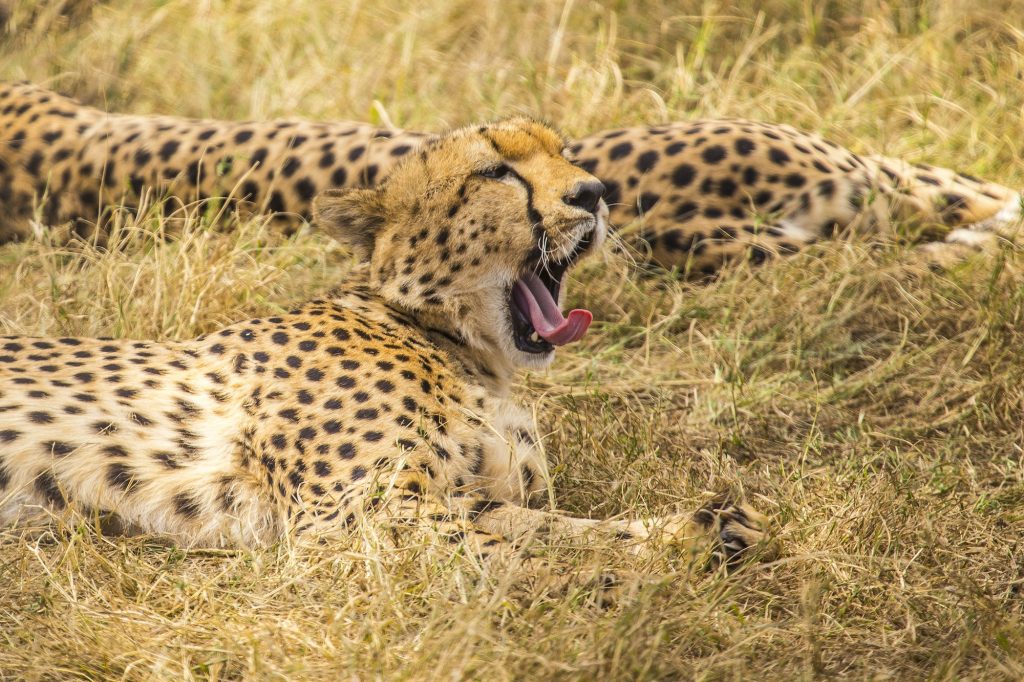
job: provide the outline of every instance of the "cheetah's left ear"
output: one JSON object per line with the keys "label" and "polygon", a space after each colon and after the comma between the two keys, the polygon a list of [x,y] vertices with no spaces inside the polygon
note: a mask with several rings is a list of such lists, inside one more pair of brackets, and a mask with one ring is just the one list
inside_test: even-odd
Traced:
{"label": "cheetah's left ear", "polygon": [[368,261],[373,251],[376,234],[384,224],[386,213],[380,192],[375,189],[329,189],[322,192],[314,199],[313,208],[314,223],[320,228],[351,247],[357,258]]}

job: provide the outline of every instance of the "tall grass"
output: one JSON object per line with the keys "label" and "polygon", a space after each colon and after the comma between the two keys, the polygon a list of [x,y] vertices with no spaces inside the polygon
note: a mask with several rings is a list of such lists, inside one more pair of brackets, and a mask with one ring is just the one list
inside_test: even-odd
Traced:
{"label": "tall grass", "polygon": [[[613,253],[582,269],[570,294],[601,320],[583,343],[564,351],[551,371],[524,376],[519,391],[543,424],[558,506],[583,515],[642,514],[692,508],[715,491],[738,490],[776,519],[781,558],[731,574],[697,571],[671,554],[640,561],[611,546],[551,550],[582,577],[608,566],[627,576],[628,598],[601,610],[585,587],[561,597],[522,591],[515,568],[488,573],[427,548],[381,551],[370,528],[317,555],[293,551],[288,544],[258,552],[185,552],[149,539],[98,535],[83,518],[31,533],[0,531],[0,677],[38,679],[742,679],[847,678],[1018,679],[1024,676],[1024,260],[1013,246],[936,274],[900,244],[830,244],[760,269],[739,268],[706,288],[634,273]],[[543,115],[575,135],[614,125],[703,116],[739,116],[782,121],[815,130],[860,151],[884,152],[956,167],[1012,185],[1022,185],[1024,2],[997,2],[607,2],[318,2],[294,0],[123,0],[101,3],[8,1],[8,32],[0,49],[0,77],[32,79],[109,109],[232,118],[348,118],[430,129],[521,111]],[[197,217],[173,240],[159,239],[159,216],[124,220],[120,251],[60,246],[46,237],[0,248],[0,332],[183,338],[309,297],[342,281],[350,262],[338,246],[315,232],[282,239],[258,219],[213,232]]]}

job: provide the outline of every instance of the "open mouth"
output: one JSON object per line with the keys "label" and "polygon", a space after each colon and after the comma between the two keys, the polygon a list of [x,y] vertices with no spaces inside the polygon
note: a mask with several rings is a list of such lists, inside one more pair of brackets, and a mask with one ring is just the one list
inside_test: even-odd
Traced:
{"label": "open mouth", "polygon": [[561,284],[565,273],[588,247],[593,237],[593,230],[582,238],[566,259],[542,264],[537,260],[527,264],[523,272],[513,285],[510,296],[510,311],[515,345],[521,351],[533,354],[543,354],[552,351],[556,347],[577,341],[585,335],[593,319],[593,314],[589,310],[575,309],[563,316],[558,304]]}

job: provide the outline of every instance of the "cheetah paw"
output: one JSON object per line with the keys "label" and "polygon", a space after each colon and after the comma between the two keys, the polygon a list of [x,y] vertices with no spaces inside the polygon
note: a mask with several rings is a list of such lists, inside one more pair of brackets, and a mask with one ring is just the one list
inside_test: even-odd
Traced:
{"label": "cheetah paw", "polygon": [[706,531],[715,533],[719,544],[713,551],[714,555],[729,568],[735,568],[755,546],[766,545],[768,518],[746,505],[734,503],[724,499],[718,499],[707,504],[694,514],[694,521]]}

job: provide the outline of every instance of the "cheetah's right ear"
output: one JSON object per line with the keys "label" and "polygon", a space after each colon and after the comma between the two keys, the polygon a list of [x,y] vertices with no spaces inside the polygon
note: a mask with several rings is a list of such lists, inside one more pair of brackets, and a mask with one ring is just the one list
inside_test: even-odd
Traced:
{"label": "cheetah's right ear", "polygon": [[358,259],[368,261],[373,251],[376,235],[385,222],[386,212],[380,192],[376,189],[329,189],[322,192],[314,199],[313,208],[314,223],[329,234],[350,246]]}

